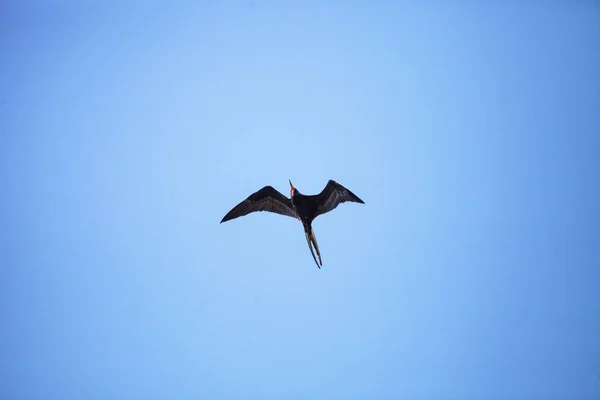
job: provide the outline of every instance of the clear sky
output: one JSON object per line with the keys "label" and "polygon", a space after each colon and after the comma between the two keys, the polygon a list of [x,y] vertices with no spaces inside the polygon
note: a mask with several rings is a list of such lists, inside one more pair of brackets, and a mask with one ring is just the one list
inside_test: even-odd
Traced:
{"label": "clear sky", "polygon": [[[0,399],[600,399],[600,6],[594,1],[501,2],[295,1],[246,0],[231,2],[157,2],[3,1],[0,12]],[[330,178],[339,181],[367,203],[343,205],[313,222],[323,259],[322,271],[314,265],[300,223],[291,218],[260,212],[219,225],[226,212],[254,191],[269,184],[289,196],[288,178],[305,194],[318,193]]]}

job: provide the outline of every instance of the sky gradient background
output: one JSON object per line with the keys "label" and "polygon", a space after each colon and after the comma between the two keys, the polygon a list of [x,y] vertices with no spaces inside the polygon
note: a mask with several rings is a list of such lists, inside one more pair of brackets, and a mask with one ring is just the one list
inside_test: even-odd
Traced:
{"label": "sky gradient background", "polygon": [[[538,4],[453,2],[285,2],[250,0],[230,2],[181,2],[171,5],[146,2],[1,2],[0,17],[0,397],[4,399],[367,399],[600,399],[600,6],[594,1],[553,1]],[[323,258],[323,270],[315,268],[299,221],[265,212],[218,225],[225,213],[255,190],[269,184],[289,196],[288,178],[305,194],[317,193],[333,178],[360,196],[367,205],[345,204],[315,221],[314,227]]]}

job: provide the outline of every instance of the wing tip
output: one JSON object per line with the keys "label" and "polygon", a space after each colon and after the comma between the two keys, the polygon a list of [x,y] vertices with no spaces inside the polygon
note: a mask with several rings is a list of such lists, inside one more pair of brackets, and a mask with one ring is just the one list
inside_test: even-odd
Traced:
{"label": "wing tip", "polygon": [[365,204],[365,202],[357,196],[351,192],[350,192],[354,198],[353,201],[357,203]]}

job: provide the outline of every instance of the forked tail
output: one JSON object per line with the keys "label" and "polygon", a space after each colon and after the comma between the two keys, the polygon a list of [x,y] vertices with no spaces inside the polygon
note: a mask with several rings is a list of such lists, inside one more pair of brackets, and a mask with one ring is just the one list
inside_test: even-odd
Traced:
{"label": "forked tail", "polygon": [[[311,225],[304,225],[307,242],[313,258],[319,269],[321,268],[322,264],[321,256],[314,232]],[[317,262],[315,255],[313,251],[313,244],[317,253],[318,259],[319,257],[319,262]]]}

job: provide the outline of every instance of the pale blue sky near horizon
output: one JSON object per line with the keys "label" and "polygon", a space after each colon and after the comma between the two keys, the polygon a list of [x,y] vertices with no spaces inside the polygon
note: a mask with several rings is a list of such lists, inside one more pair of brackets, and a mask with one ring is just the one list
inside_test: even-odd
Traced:
{"label": "pale blue sky near horizon", "polygon": [[[527,5],[516,2],[285,2],[252,0],[184,2],[3,2],[0,8],[0,393],[1,399],[231,399],[235,398],[278,399],[596,399],[600,397],[600,9],[594,1],[554,1]],[[315,267],[298,220],[260,212],[219,225],[226,212],[254,191],[269,184],[289,196],[288,178],[305,194],[318,193],[330,178],[339,181],[363,199],[366,205],[344,204],[313,222],[323,259],[322,271]]]}

